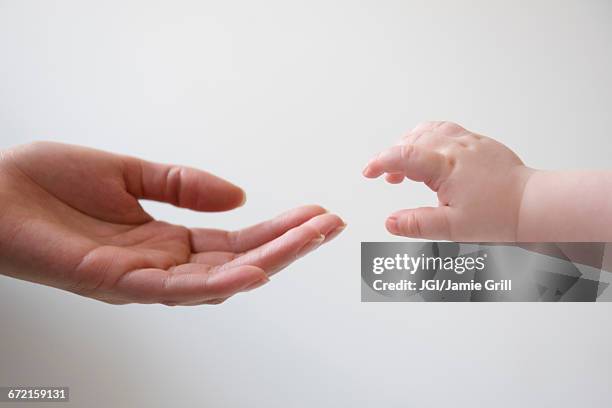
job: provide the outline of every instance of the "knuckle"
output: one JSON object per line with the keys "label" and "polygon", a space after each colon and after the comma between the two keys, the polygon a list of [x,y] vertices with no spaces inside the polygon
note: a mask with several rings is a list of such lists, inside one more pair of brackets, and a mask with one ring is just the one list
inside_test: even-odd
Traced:
{"label": "knuckle", "polygon": [[225,240],[227,244],[227,246],[231,251],[236,252],[236,248],[238,247],[238,243],[240,239],[242,232],[241,230],[236,230],[234,231],[230,231],[226,232],[225,236]]}
{"label": "knuckle", "polygon": [[440,122],[439,128],[444,131],[448,133],[456,133],[464,131],[465,129],[457,123],[449,121],[443,121],[445,122]]}
{"label": "knuckle", "polygon": [[210,279],[211,275],[210,273],[206,273],[202,281],[201,286],[201,293],[205,293],[209,292],[210,288]]}
{"label": "knuckle", "polygon": [[400,157],[402,161],[406,161],[410,159],[415,153],[415,146],[412,144],[406,144],[401,146],[400,147]]}
{"label": "knuckle", "polygon": [[402,231],[405,235],[418,237],[421,236],[421,229],[420,220],[416,212],[410,212],[405,218],[402,224]]}
{"label": "knuckle", "polygon": [[464,131],[456,137],[457,142],[461,144],[465,147],[472,149],[477,147],[480,143],[484,141],[485,137],[466,131]]}
{"label": "knuckle", "polygon": [[179,166],[173,166],[168,169],[166,176],[166,195],[171,203],[181,207],[182,202],[181,191],[182,190],[181,185],[183,181],[185,174],[184,176],[185,169]]}

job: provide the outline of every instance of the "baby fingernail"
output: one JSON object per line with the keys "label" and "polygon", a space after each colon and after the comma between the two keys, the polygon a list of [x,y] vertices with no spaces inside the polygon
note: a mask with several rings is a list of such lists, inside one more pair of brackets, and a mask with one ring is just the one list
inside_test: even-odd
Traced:
{"label": "baby fingernail", "polygon": [[301,248],[298,253],[298,257],[302,257],[303,256],[320,246],[323,241],[324,241],[325,237],[321,234],[320,236],[312,240]]}
{"label": "baby fingernail", "polygon": [[270,279],[266,276],[248,286],[241,291],[243,292],[247,292],[262,286],[267,283],[268,283]]}
{"label": "baby fingernail", "polygon": [[399,234],[399,230],[397,218],[393,216],[392,216],[387,219],[386,223],[386,227],[388,231],[394,234]]}

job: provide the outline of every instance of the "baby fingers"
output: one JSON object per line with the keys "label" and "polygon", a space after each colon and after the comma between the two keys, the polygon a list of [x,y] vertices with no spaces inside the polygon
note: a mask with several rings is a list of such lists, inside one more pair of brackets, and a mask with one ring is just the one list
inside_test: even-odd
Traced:
{"label": "baby fingers", "polygon": [[406,177],[415,181],[424,182],[436,192],[441,182],[448,176],[453,165],[453,161],[449,159],[444,155],[427,147],[412,144],[394,146],[382,152],[378,156],[371,160],[363,171],[364,176],[370,178],[376,178],[388,172],[388,182],[397,182],[395,174],[402,173]]}

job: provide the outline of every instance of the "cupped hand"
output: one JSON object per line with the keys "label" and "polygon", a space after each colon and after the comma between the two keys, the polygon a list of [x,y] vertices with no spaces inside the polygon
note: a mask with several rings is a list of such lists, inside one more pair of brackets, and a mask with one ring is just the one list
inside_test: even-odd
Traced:
{"label": "cupped hand", "polygon": [[305,206],[291,210],[271,220],[237,231],[185,227],[156,220],[141,207],[139,199],[155,200],[198,211],[227,211],[242,205],[245,199],[244,191],[234,185],[209,173],[184,166],[158,164],[131,157],[75,146],[46,142],[40,142],[0,151],[0,273],[66,290],[110,303],[159,303],[174,305],[216,304],[239,292],[250,290],[267,282],[270,276],[337,235],[344,227],[343,220],[318,206]]}
{"label": "cupped hand", "polygon": [[516,241],[523,194],[527,182],[535,170],[526,167],[516,154],[502,144],[492,139],[469,131],[452,122],[427,122],[418,126],[410,132],[396,145],[384,151],[369,161],[362,174],[369,178],[376,178],[384,174],[387,181],[394,184],[401,183],[405,178],[424,183],[437,194],[439,206],[403,209],[391,214],[386,221],[386,228],[393,234],[416,238],[462,241]]}

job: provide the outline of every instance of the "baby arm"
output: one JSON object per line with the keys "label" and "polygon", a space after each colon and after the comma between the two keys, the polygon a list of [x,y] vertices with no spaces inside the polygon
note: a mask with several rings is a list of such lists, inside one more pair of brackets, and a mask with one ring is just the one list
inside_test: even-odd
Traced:
{"label": "baby arm", "polygon": [[397,145],[381,153],[370,161],[364,170],[365,177],[375,178],[385,174],[389,183],[400,183],[406,178],[426,183],[438,196],[438,206],[399,210],[386,220],[386,227],[393,234],[417,238],[463,241],[603,241],[612,240],[612,172],[555,172],[539,171],[525,166],[518,156],[505,146],[495,140],[471,132],[452,122],[427,122],[416,127]]}
{"label": "baby arm", "polygon": [[525,187],[520,214],[520,220],[517,230],[518,240],[535,242],[550,241],[593,241],[612,242],[612,171],[536,171],[531,176]]}

